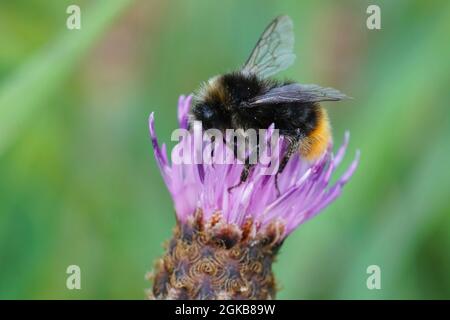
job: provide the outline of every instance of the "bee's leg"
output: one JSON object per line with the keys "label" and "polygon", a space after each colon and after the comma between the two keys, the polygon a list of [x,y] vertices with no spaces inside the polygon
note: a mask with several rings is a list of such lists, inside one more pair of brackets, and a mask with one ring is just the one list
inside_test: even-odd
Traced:
{"label": "bee's leg", "polygon": [[278,182],[278,175],[282,173],[286,166],[291,156],[298,152],[299,146],[300,148],[301,139],[297,138],[297,139],[292,140],[289,144],[288,148],[280,164],[277,172],[275,178],[275,185],[277,192],[277,196],[280,196],[280,192]]}
{"label": "bee's leg", "polygon": [[228,187],[228,192],[229,192],[235,188],[236,188],[242,185],[247,179],[254,164],[250,164],[249,162],[246,162],[242,171],[241,174],[239,183],[229,188]]}
{"label": "bee's leg", "polygon": [[[246,159],[245,161],[243,170],[242,170],[239,183],[229,188],[228,189],[229,192],[235,188],[239,187],[240,186],[247,180],[251,170],[254,166],[256,164],[252,164],[250,158],[250,154]],[[257,156],[259,153],[259,144],[257,143],[252,149],[251,153],[256,152]]]}

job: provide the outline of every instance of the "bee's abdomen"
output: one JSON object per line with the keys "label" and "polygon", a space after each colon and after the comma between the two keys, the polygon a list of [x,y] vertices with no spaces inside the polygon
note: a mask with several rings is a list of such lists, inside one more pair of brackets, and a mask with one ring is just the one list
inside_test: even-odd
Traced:
{"label": "bee's abdomen", "polygon": [[331,139],[331,132],[328,117],[325,109],[316,103],[285,103],[262,105],[248,113],[248,117],[251,117],[258,122],[257,127],[262,129],[267,128],[274,122],[275,128],[279,129],[280,134],[301,142],[299,151],[304,158],[311,160],[319,158],[326,150]]}
{"label": "bee's abdomen", "polygon": [[281,133],[289,135],[296,135],[307,136],[316,127],[318,119],[318,111],[317,113],[318,106],[311,103],[302,103],[297,102],[293,103],[285,103],[261,105],[249,111],[249,115],[258,121],[258,126],[263,129],[268,127],[273,123],[275,124],[275,128],[279,129]]}
{"label": "bee's abdomen", "polygon": [[300,154],[304,157],[309,160],[314,160],[321,157],[325,152],[332,138],[331,134],[331,130],[326,110],[319,105],[316,110],[316,124],[301,141],[300,150]]}

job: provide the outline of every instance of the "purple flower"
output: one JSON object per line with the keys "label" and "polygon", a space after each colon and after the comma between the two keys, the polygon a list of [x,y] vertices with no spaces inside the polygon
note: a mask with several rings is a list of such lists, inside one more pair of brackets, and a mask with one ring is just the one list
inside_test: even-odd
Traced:
{"label": "purple flower", "polygon": [[[242,164],[177,164],[169,162],[165,145],[160,146],[158,142],[154,127],[154,116],[152,112],[149,121],[150,133],[153,145],[155,157],[166,185],[174,201],[177,218],[179,222],[184,223],[194,216],[198,210],[202,210],[202,217],[205,223],[218,216],[226,223],[242,228],[247,221],[252,221],[253,227],[252,231],[253,235],[265,230],[272,222],[283,223],[283,238],[287,236],[301,224],[313,217],[335,200],[341,193],[343,187],[349,180],[357,167],[359,159],[359,152],[357,152],[354,160],[340,178],[333,185],[330,181],[332,174],[340,164],[345,154],[349,139],[349,132],[345,134],[344,142],[337,152],[333,155],[331,144],[325,155],[320,159],[312,163],[302,159],[298,154],[290,159],[285,169],[278,177],[280,195],[276,192],[275,175],[264,175],[261,164],[256,164],[250,177],[240,186],[231,191],[227,190],[238,183],[243,166]],[[180,96],[178,104],[178,119],[180,128],[187,129],[188,123],[188,113],[191,102],[191,96],[186,97]],[[182,139],[179,144],[188,144],[188,139]]]}

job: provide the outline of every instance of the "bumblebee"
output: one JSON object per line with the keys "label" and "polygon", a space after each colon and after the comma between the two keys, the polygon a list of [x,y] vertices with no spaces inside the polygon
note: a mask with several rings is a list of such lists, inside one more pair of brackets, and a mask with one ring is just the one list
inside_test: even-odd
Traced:
{"label": "bumblebee", "polygon": [[[266,129],[272,124],[288,142],[288,148],[279,165],[277,175],[282,172],[291,156],[298,151],[304,159],[313,160],[320,158],[325,152],[332,137],[327,112],[319,103],[323,101],[337,101],[345,99],[346,95],[333,88],[324,88],[314,84],[301,84],[290,81],[279,81],[270,77],[288,67],[295,61],[293,25],[292,20],[287,16],[279,16],[268,25],[262,34],[246,62],[238,71],[216,76],[208,80],[194,96],[194,102],[190,112],[190,125],[194,121],[201,121],[204,129],[218,129],[224,132],[228,129]],[[240,183],[235,187],[246,181],[252,166],[247,162],[241,175]]]}

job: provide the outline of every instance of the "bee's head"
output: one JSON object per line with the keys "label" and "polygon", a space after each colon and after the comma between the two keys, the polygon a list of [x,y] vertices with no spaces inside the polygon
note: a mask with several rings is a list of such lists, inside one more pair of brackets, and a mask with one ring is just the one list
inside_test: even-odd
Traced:
{"label": "bee's head", "polygon": [[203,102],[199,102],[192,108],[192,113],[194,120],[201,122],[203,129],[208,129],[212,128],[221,129],[225,127],[226,123],[223,115],[219,107]]}

